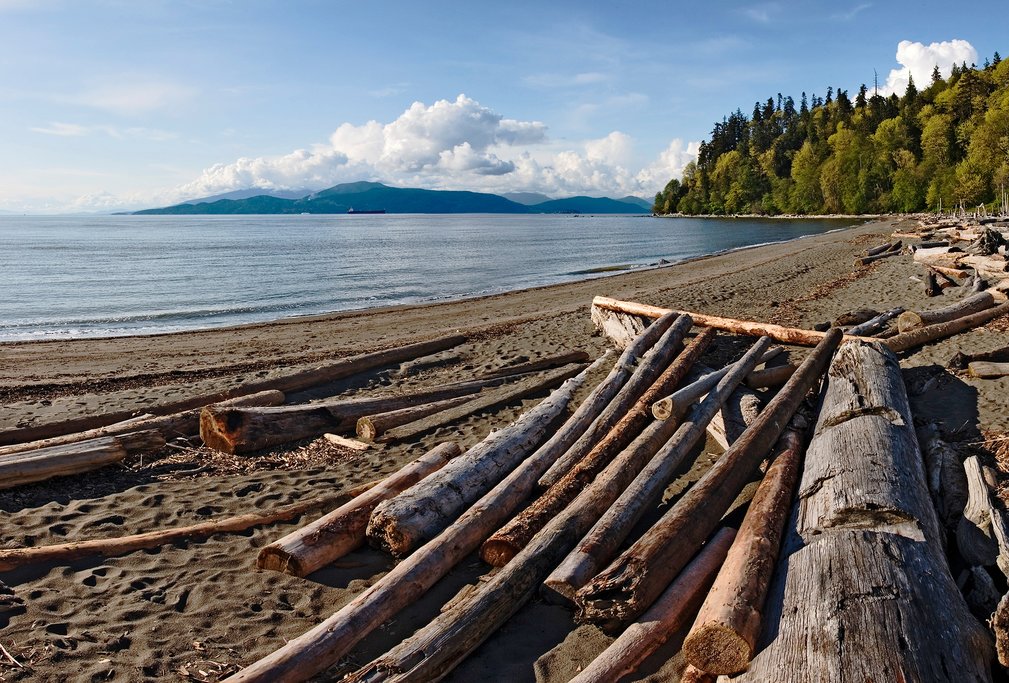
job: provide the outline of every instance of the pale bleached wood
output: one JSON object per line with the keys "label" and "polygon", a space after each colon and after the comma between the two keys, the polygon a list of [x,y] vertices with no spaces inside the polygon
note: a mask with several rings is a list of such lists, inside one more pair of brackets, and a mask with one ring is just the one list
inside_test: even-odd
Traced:
{"label": "pale bleached wood", "polygon": [[945,531],[954,533],[963,514],[968,495],[968,486],[965,471],[957,452],[943,439],[935,423],[929,423],[916,430],[923,457],[927,486],[940,522]]}
{"label": "pale bleached wood", "polygon": [[364,544],[366,528],[371,514],[377,505],[439,469],[462,452],[455,442],[446,442],[439,445],[391,475],[369,491],[305,526],[262,548],[257,559],[257,567],[304,577],[332,562]]}
{"label": "pale bleached wood", "polygon": [[369,443],[331,433],[324,433],[323,438],[330,443],[357,452],[362,452],[369,449],[373,446]]}
{"label": "pale bleached wood", "polygon": [[725,451],[734,443],[757,418],[762,407],[762,401],[756,393],[743,386],[739,386],[732,392],[719,412],[713,417],[706,430],[708,435]]}
{"label": "pale bleached wood", "polygon": [[640,619],[631,625],[583,670],[572,679],[569,683],[613,683],[623,676],[636,671],[641,662],[682,628],[697,609],[723,562],[735,535],[734,530],[727,528],[718,532]]}
{"label": "pale bleached wood", "polygon": [[995,635],[996,650],[999,663],[1004,667],[1009,668],[1009,593],[1006,593],[1001,599],[992,618],[991,626]]}
{"label": "pale bleached wood", "polygon": [[955,335],[967,330],[975,328],[997,318],[1009,313],[1009,302],[960,318],[915,329],[886,339],[884,343],[892,350],[896,352],[903,352],[927,343]]}
{"label": "pale bleached wood", "polygon": [[1000,363],[979,361],[968,363],[968,374],[973,377],[980,378],[997,378],[1009,375],[1009,363],[1004,362]]}
{"label": "pale bleached wood", "polygon": [[991,308],[995,303],[993,295],[987,292],[980,292],[967,297],[942,308],[925,311],[906,311],[900,314],[897,320],[899,332],[903,333],[924,326],[945,322]]}
{"label": "pale bleached wood", "polygon": [[968,611],[947,567],[937,516],[930,500],[898,360],[883,344],[844,344],[831,366],[816,431],[807,450],[806,462],[767,606],[764,627],[753,663],[733,682],[806,682],[813,671],[818,681],[896,681],[963,682],[990,681],[991,637]]}
{"label": "pale bleached wood", "polygon": [[752,371],[745,381],[746,385],[752,389],[771,388],[783,385],[791,376],[795,371],[798,366],[795,364],[785,364],[783,365]]}
{"label": "pale bleached wood", "polygon": [[870,336],[880,331],[887,322],[903,313],[905,309],[902,307],[896,307],[868,320],[861,324],[852,327],[848,330],[848,334],[854,336]]}
{"label": "pale bleached wood", "polygon": [[356,425],[356,433],[358,438],[366,442],[373,442],[387,430],[397,426],[409,423],[421,418],[462,404],[472,400],[471,395],[467,395],[399,409],[370,415],[359,418]]}
{"label": "pale bleached wood", "polygon": [[603,309],[593,306],[590,313],[593,324],[599,332],[609,339],[617,349],[624,350],[640,336],[648,326],[641,316],[627,314],[622,312]]}

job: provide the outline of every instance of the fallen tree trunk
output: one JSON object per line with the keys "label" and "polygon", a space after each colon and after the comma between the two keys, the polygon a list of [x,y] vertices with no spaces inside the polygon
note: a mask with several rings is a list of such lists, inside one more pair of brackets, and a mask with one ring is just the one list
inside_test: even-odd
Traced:
{"label": "fallen tree trunk", "polygon": [[[268,390],[291,392],[334,381],[390,364],[439,352],[461,344],[467,339],[461,335],[451,335],[429,341],[416,343],[376,352],[359,355],[285,376],[246,384],[230,389],[213,392],[153,406],[146,406],[145,410],[156,415],[166,415],[199,408],[233,398]],[[126,411],[78,418],[61,422],[0,432],[0,445],[4,445],[44,439],[71,433],[93,429],[131,418],[132,414]]]}
{"label": "fallen tree trunk", "polygon": [[[681,311],[691,316],[696,325],[713,327],[718,329],[749,336],[766,336],[785,343],[798,345],[813,346],[819,343],[830,332],[821,332],[796,328],[791,328],[768,323],[744,321],[692,312]],[[598,296],[593,299],[593,306],[605,309],[651,318],[656,318],[669,313],[670,309]],[[843,338],[847,341],[859,338],[848,335]]]}
{"label": "fallen tree trunk", "polygon": [[979,361],[968,363],[968,374],[973,377],[980,378],[996,378],[1009,375],[1009,363],[999,363]]}
{"label": "fallen tree trunk", "polygon": [[758,417],[762,406],[761,398],[753,391],[743,386],[739,386],[732,392],[719,412],[713,417],[706,430],[708,435],[725,451],[733,444]]}
{"label": "fallen tree trunk", "polygon": [[841,338],[841,332],[835,328],[827,333],[823,341],[809,354],[789,381],[768,404],[753,425],[649,531],[607,568],[581,589],[576,596],[580,619],[596,623],[620,623],[634,618],[646,609],[711,532],[774,444],[808,392],[823,374]]}
{"label": "fallen tree trunk", "polygon": [[725,561],[683,645],[686,660],[701,670],[716,674],[734,674],[746,669],[753,656],[762,621],[765,600],[780,548],[783,529],[791,506],[792,498],[799,475],[803,446],[803,436],[795,429],[787,429],[779,441],[778,452],[756,492]]}
{"label": "fallen tree trunk", "polygon": [[0,489],[41,481],[54,477],[82,473],[121,461],[133,453],[156,450],[165,446],[165,440],[156,429],[130,433],[104,437],[4,456],[0,460]]}
{"label": "fallen tree trunk", "polygon": [[512,378],[492,378],[450,384],[439,388],[395,396],[386,396],[349,399],[329,399],[309,404],[259,408],[243,408],[215,405],[204,408],[200,414],[200,436],[208,447],[230,453],[241,454],[300,439],[317,437],[326,432],[336,432],[354,430],[358,419],[376,412],[386,412],[452,398],[477,394],[483,389],[501,384]]}
{"label": "fallen tree trunk", "polygon": [[[474,551],[488,535],[510,517],[532,491],[536,481],[554,459],[591,421],[593,412],[601,407],[599,399],[614,390],[609,376],[549,440],[439,535],[399,563],[370,587],[319,625],[229,678],[233,681],[268,683],[289,683],[300,682],[328,668],[370,633],[418,599],[457,564]],[[606,355],[595,362],[601,365]],[[618,363],[611,376],[622,366]]]}
{"label": "fallen tree trunk", "polygon": [[868,265],[869,264],[885,258],[900,255],[901,251],[898,249],[891,250],[886,252],[864,257],[858,257],[854,259],[854,266]]}
{"label": "fallen tree trunk", "polygon": [[379,504],[371,515],[367,530],[367,538],[371,544],[384,549],[397,556],[403,556],[440,533],[469,506],[490,490],[530,454],[542,440],[549,427],[566,407],[572,396],[583,380],[584,374],[581,379],[570,380],[535,407],[525,413],[514,423],[491,435],[440,470],[396,496]]}
{"label": "fallen tree trunk", "polygon": [[482,392],[466,403],[440,411],[386,431],[378,440],[384,443],[404,441],[436,428],[462,419],[476,413],[504,404],[516,401],[557,386],[565,380],[577,375],[585,366],[573,364],[546,373],[541,376],[529,378],[522,381]]}
{"label": "fallen tree trunk", "polygon": [[572,351],[553,356],[516,365],[494,369],[480,374],[478,378],[504,377],[549,369],[566,365],[572,363],[586,363],[591,359],[586,351]]}
{"label": "fallen tree trunk", "polygon": [[888,251],[892,248],[894,244],[893,242],[889,242],[878,246],[867,249],[865,253],[866,256],[872,256],[883,253]]}
{"label": "fallen tree trunk", "polygon": [[963,331],[977,327],[986,323],[1009,312],[1009,302],[946,322],[926,326],[908,331],[886,339],[884,343],[893,351],[899,353],[933,341],[955,335]]}
{"label": "fallen tree trunk", "polygon": [[472,395],[467,395],[415,406],[374,414],[359,418],[356,425],[356,436],[364,442],[373,442],[388,430],[398,426],[412,422],[432,414],[437,413],[473,400]]}
{"label": "fallen tree trunk", "polygon": [[852,336],[870,336],[877,333],[887,322],[903,313],[905,309],[902,307],[896,307],[849,329],[848,334]]}
{"label": "fallen tree trunk", "polygon": [[990,308],[994,305],[994,296],[988,292],[981,292],[967,297],[957,302],[938,309],[918,312],[914,311],[906,311],[898,316],[898,330],[902,333],[925,326],[949,321]]}
{"label": "fallen tree trunk", "polygon": [[621,545],[648,509],[656,505],[676,470],[703,435],[705,428],[730,395],[757,362],[769,343],[769,339],[761,337],[682,423],[659,453],[654,456],[623,491],[615,502],[606,509],[578,545],[549,576],[544,583],[544,594],[549,599],[561,602],[574,602],[577,591],[592,579],[600,569],[616,555]]}
{"label": "fallen tree trunk", "polygon": [[565,453],[560,456],[540,479],[539,484],[541,488],[548,489],[557,483],[599,443],[620,421],[645,391],[649,388],[672,358],[683,348],[682,341],[692,325],[692,318],[671,313],[659,318],[654,324],[666,329],[662,336],[646,354],[641,357],[626,383],[585,432]]}
{"label": "fallen tree trunk", "polygon": [[[16,444],[0,447],[0,456],[84,441],[90,439],[152,429],[159,431],[167,440],[176,437],[187,437],[199,434],[199,425],[200,409],[193,409],[179,413],[163,416],[156,416],[147,414],[108,426],[37,441]],[[271,390],[219,402],[216,406],[275,406],[283,403],[286,397],[282,392]]]}
{"label": "fallen tree trunk", "polygon": [[119,556],[139,550],[157,547],[184,540],[202,539],[220,533],[231,533],[243,531],[254,527],[293,519],[307,512],[333,504],[339,497],[320,497],[278,508],[269,513],[251,513],[214,521],[203,522],[183,527],[114,538],[79,541],[61,544],[26,548],[0,549],[0,572],[38,564],[65,564],[82,558]]}
{"label": "fallen tree trunk", "polygon": [[964,269],[931,264],[926,266],[942,274],[947,277],[962,279],[968,277],[969,271]]}
{"label": "fallen tree trunk", "polygon": [[445,465],[462,452],[455,442],[446,442],[437,446],[387,478],[371,490],[309,524],[262,548],[257,559],[257,567],[304,577],[332,562],[364,544],[366,527],[371,514],[377,504],[399,493]]}
{"label": "fallen tree trunk", "polygon": [[791,376],[794,373],[798,366],[794,364],[787,364],[753,371],[745,380],[746,386],[752,389],[775,387],[783,385]]}
{"label": "fallen tree trunk", "polygon": [[[712,328],[706,328],[662,373],[656,380],[653,376],[655,368],[649,371],[645,362],[638,370],[655,381],[651,384],[603,439],[597,443],[587,455],[513,520],[491,536],[481,547],[481,558],[493,566],[501,567],[515,556],[543,526],[580,493],[611,460],[637,436],[650,417],[649,408],[652,401],[680,382],[691,366],[710,344],[716,334]],[[656,365],[669,361],[670,353],[654,358]],[[662,349],[662,340],[656,346],[656,350]]]}
{"label": "fallen tree trunk", "polygon": [[883,344],[845,344],[832,364],[815,434],[807,450],[805,467],[767,606],[766,622],[776,626],[764,630],[749,670],[732,681],[806,681],[813,670],[821,681],[990,681],[991,638],[969,612],[948,570],[936,516],[927,492],[910,411],[898,362]]}
{"label": "fallen tree trunk", "polygon": [[955,531],[957,546],[963,559],[968,565],[985,567],[995,565],[1000,555],[1000,548],[993,529],[993,520],[992,516],[993,506],[989,497],[989,492],[978,456],[972,455],[963,460],[963,466],[967,489],[967,499]]}
{"label": "fallen tree trunk", "polygon": [[598,331],[610,340],[617,349],[625,349],[644,332],[646,325],[640,316],[627,314],[617,311],[606,310],[593,306],[590,310],[591,321]]}
{"label": "fallen tree trunk", "polygon": [[934,421],[923,426],[917,431],[920,447],[922,452],[927,484],[941,526],[946,532],[955,533],[967,502],[968,486],[966,475],[958,453],[942,438]]}
{"label": "fallen tree trunk", "polygon": [[725,528],[718,532],[641,618],[629,627],[569,683],[611,683],[637,670],[641,662],[682,628],[698,607],[715,578],[724,560],[735,535],[733,529]]}
{"label": "fallen tree trunk", "polygon": [[942,289],[938,283],[935,271],[930,269],[927,273],[924,285],[925,291],[925,295],[928,297],[934,297],[942,294]]}

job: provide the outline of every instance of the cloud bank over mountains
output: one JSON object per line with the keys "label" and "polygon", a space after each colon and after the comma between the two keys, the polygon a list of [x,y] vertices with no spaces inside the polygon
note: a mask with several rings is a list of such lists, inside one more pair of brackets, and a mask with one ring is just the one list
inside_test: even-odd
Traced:
{"label": "cloud bank over mountains", "polygon": [[530,191],[553,195],[589,194],[619,196],[632,194],[650,197],[696,157],[699,143],[674,140],[655,160],[643,167],[633,168],[634,140],[617,130],[602,138],[567,144],[550,139],[544,122],[511,120],[461,93],[454,101],[440,100],[430,105],[417,101],[390,123],[370,121],[362,125],[344,123],[334,131],[327,142],[276,157],[241,158],[233,162],[214,165],[171,194],[178,200],[253,187],[268,190],[309,188],[316,189],[354,180],[380,180],[394,185],[496,192]]}

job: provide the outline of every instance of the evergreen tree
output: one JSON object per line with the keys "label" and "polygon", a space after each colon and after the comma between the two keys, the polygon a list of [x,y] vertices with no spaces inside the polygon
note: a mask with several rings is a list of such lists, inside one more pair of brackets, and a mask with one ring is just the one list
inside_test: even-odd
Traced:
{"label": "evergreen tree", "polygon": [[1001,62],[1001,58],[999,53],[1000,52],[996,51],[995,52],[992,59],[992,67],[996,66]]}
{"label": "evergreen tree", "polygon": [[863,83],[860,87],[855,102],[856,109],[860,110],[864,110],[866,106],[867,102],[867,86]]}
{"label": "evergreen tree", "polygon": [[942,82],[942,77],[938,65],[935,65],[932,72],[931,79],[931,85],[934,86]]}
{"label": "evergreen tree", "polygon": [[800,107],[799,112],[801,117],[806,117],[809,113],[809,108],[807,100],[807,96],[805,90],[801,94]]}

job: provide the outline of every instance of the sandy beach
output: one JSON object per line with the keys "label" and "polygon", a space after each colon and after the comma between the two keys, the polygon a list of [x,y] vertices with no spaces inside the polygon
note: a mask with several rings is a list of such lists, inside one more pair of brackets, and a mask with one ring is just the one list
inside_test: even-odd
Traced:
{"label": "sandy beach", "polygon": [[[483,372],[578,349],[597,358],[610,344],[593,329],[588,310],[594,295],[806,328],[857,309],[933,308],[962,297],[966,288],[951,288],[939,299],[926,299],[910,257],[891,258],[853,269],[853,259],[912,220],[884,219],[832,233],[694,260],[689,263],[461,301],[345,313],[175,335],[0,344],[0,433],[105,413],[142,412],[169,402],[278,376],[335,359],[456,333],[466,336],[465,344],[420,360],[387,367],[287,396],[292,403],[328,396],[382,395],[469,379]],[[314,626],[384,574],[394,561],[370,548],[357,551],[305,579],[254,569],[258,549],[313,518],[118,556],[0,574],[26,606],[0,613],[0,642],[10,655],[0,658],[2,681],[72,681],[217,680],[258,659]],[[249,457],[228,456],[178,442],[158,453],[86,474],[0,491],[5,548],[138,533],[255,511],[343,491],[389,474],[443,440],[470,447],[535,404],[543,395],[440,428],[408,442],[356,453],[317,438]],[[956,351],[986,352],[1009,344],[1009,328],[1004,319],[901,356],[916,420],[938,420],[962,441],[979,442],[985,432],[1009,432],[1009,379],[975,379],[943,370]],[[592,626],[575,626],[570,611],[534,600],[444,680],[566,682],[613,639]],[[413,607],[372,634],[322,680],[330,680],[371,660],[430,620],[453,594],[488,570],[474,554]],[[627,680],[676,681],[680,676],[679,633]],[[719,366],[743,354],[751,339],[722,334],[704,361]],[[711,444],[667,491],[667,505],[717,457],[718,447]],[[789,348],[790,360],[802,359],[806,349]]]}

